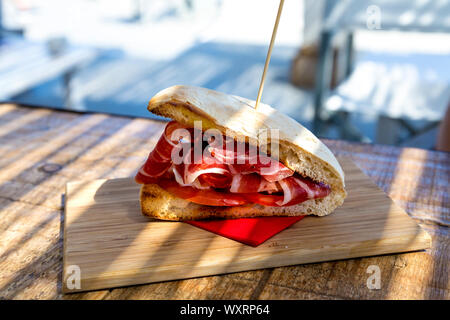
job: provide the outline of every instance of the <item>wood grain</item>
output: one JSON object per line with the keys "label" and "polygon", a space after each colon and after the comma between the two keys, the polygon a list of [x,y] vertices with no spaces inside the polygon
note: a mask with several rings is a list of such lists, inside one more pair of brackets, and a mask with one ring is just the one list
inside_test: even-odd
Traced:
{"label": "wood grain", "polygon": [[[139,204],[139,186],[131,178],[68,183],[66,195],[63,288],[65,292],[90,290],[219,274],[289,265],[351,258],[425,249],[430,247],[430,238],[402,209],[397,206],[366,176],[349,160],[342,158],[341,162],[346,175],[348,196],[344,205],[333,214],[323,218],[309,217],[282,232],[258,247],[253,248],[182,223],[152,220],[141,215]],[[66,285],[67,269],[71,264],[81,268],[81,288],[69,290]]]}
{"label": "wood grain", "polygon": [[[63,239],[64,207],[63,195],[67,181],[91,181],[97,179],[112,179],[132,176],[143,162],[161,134],[165,123],[159,121],[93,114],[81,114],[0,103],[0,260],[0,299],[306,299],[450,299],[450,204],[449,200],[450,158],[448,153],[420,149],[356,143],[336,140],[324,140],[329,148],[337,155],[348,157],[400,207],[432,236],[432,247],[423,251],[265,269],[112,289],[68,294],[62,294]],[[369,265],[378,265],[381,270],[381,290],[369,290],[366,285],[367,275],[366,270]],[[56,163],[61,169],[54,171],[44,171],[43,166]],[[23,158],[30,152],[34,157]]]}

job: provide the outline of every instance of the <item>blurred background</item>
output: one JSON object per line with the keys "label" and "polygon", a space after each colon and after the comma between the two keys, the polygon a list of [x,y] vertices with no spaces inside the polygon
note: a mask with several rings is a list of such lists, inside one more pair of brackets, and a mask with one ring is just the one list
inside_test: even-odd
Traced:
{"label": "blurred background", "polygon": [[[278,6],[279,0],[81,0],[62,1],[54,0],[0,0],[0,102],[10,102],[87,112],[101,112],[137,117],[153,117],[146,109],[147,101],[158,91],[175,84],[187,84],[205,87],[255,100]],[[443,125],[450,99],[450,0],[372,0],[286,0],[267,77],[262,100],[297,120],[321,137],[433,149],[439,148],[438,137],[450,138]]]}

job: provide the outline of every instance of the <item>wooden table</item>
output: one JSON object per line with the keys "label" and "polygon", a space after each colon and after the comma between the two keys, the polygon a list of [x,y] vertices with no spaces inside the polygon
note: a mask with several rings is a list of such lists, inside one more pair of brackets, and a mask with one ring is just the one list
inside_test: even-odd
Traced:
{"label": "wooden table", "polygon": [[[348,156],[433,237],[433,247],[427,251],[277,268],[115,289],[65,295],[61,294],[63,197],[65,184],[69,181],[132,176],[144,160],[162,131],[165,123],[146,119],[135,119],[98,114],[81,114],[3,104],[0,111],[0,299],[250,299],[449,299],[450,217],[449,189],[450,173],[450,155],[446,153],[407,148],[361,144],[327,140],[326,144],[338,155]],[[381,270],[381,290],[367,289],[367,267],[377,264]]]}

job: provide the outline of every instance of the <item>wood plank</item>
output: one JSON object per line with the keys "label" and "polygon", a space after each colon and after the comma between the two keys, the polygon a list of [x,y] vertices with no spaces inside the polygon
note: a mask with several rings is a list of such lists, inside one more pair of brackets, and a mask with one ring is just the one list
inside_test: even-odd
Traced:
{"label": "wood plank", "polygon": [[[419,250],[430,247],[430,237],[400,208],[349,160],[343,158],[341,162],[346,173],[347,188],[349,195],[343,206],[327,217],[309,217],[282,232],[257,248],[250,247],[182,223],[151,220],[141,215],[138,200],[139,187],[130,178],[69,183],[66,192],[67,200],[65,208],[63,292],[81,291],[195,277],[290,265]],[[67,269],[72,264],[81,268],[81,289],[70,290],[66,285]]]}

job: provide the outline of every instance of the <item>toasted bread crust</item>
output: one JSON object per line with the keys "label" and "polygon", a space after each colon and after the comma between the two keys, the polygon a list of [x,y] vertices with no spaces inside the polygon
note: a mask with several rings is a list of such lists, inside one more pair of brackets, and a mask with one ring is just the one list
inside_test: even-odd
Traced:
{"label": "toasted bread crust", "polygon": [[178,198],[155,184],[146,184],[141,187],[140,196],[140,200],[141,210],[144,215],[154,218],[165,220],[178,221],[207,219],[210,218],[244,218],[262,216],[289,216],[312,215],[317,215],[321,216],[326,215],[333,211],[340,203],[336,202],[332,203],[333,198],[329,198],[309,200],[297,205],[286,207],[270,207],[254,204],[232,207],[208,206],[196,204],[186,200]]}

